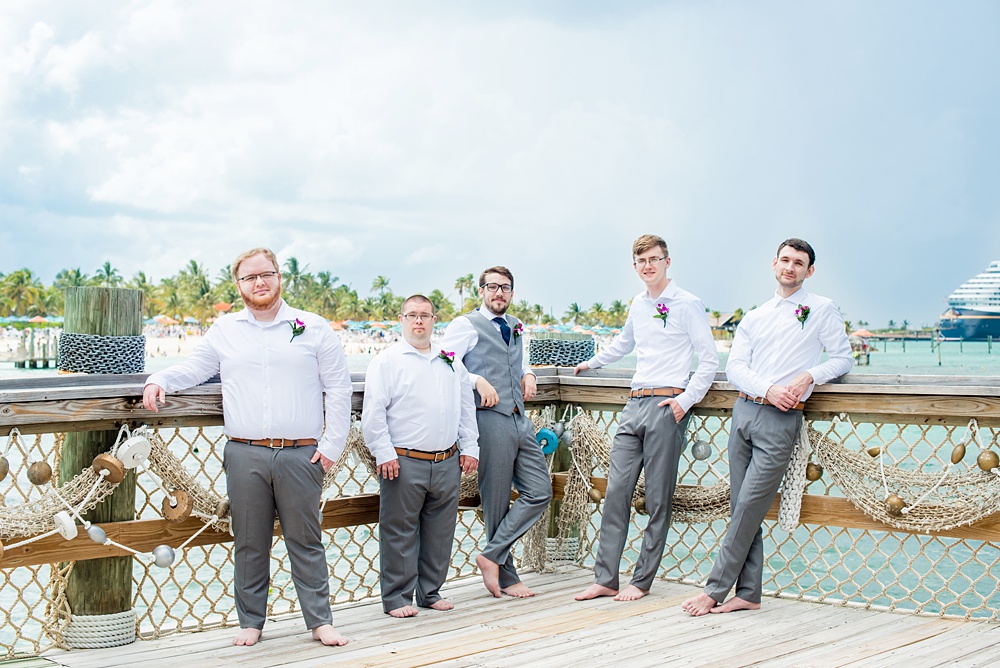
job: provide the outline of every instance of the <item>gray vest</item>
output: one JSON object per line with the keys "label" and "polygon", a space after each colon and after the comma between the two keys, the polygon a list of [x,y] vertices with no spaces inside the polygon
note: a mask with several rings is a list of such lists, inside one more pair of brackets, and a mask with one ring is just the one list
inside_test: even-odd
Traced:
{"label": "gray vest", "polygon": [[[494,322],[485,318],[478,313],[474,312],[465,315],[477,331],[478,341],[474,347],[467,352],[463,359],[464,364],[470,373],[482,376],[495,388],[499,397],[498,403],[489,409],[511,416],[516,406],[524,415],[523,396],[521,386],[521,375],[523,356],[523,345],[519,338],[515,338],[513,332],[514,326],[520,322],[513,316],[505,315],[505,320],[512,330],[509,347],[504,341]],[[481,398],[478,392],[474,391],[476,409],[481,408]]]}

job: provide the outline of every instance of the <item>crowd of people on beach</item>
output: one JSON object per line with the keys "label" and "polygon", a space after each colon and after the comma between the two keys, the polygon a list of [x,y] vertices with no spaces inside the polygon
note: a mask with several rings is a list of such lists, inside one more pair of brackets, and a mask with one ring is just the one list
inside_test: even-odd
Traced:
{"label": "crowd of people on beach", "polygon": [[[477,471],[486,542],[474,560],[490,596],[528,598],[536,594],[519,575],[511,548],[544,513],[552,496],[550,473],[524,405],[536,395],[535,376],[527,361],[525,325],[507,312],[514,294],[514,273],[499,264],[480,273],[478,308],[449,322],[438,341],[433,302],[419,293],[404,300],[398,318],[400,331],[335,332],[323,317],[291,307],[281,298],[281,275],[276,256],[264,247],[242,252],[230,267],[246,309],[219,317],[186,360],[147,377],[142,405],[155,413],[168,395],[221,374],[226,440],[224,458],[235,545],[234,593],[240,627],[233,644],[251,646],[260,640],[266,617],[270,554],[275,513],[280,520],[305,624],[316,640],[335,647],[349,641],[332,626],[328,570],[319,509],[324,474],[343,453],[351,420],[352,388],[346,351],[377,352],[366,375],[361,425],[380,483],[380,585],[384,612],[394,618],[414,617],[423,608],[446,612],[455,606],[440,594],[450,566],[462,474]],[[645,288],[632,299],[625,327],[574,372],[584,374],[636,352],[635,372],[612,446],[593,584],[575,597],[580,601],[607,596],[630,602],[648,595],[662,560],[685,429],[692,408],[705,397],[720,363],[703,302],[667,276],[671,260],[663,238],[644,234],[632,245],[633,268]],[[802,284],[815,270],[815,252],[807,242],[793,238],[782,241],[771,264],[778,287],[772,299],[745,316],[735,335],[726,367],[727,378],[739,390],[730,425],[729,458],[732,518],[704,591],[683,602],[682,608],[693,616],[760,608],[764,557],[761,526],[798,442],[805,404],[814,387],[848,372],[853,362],[842,315],[831,300],[805,291]],[[641,471],[645,471],[648,522],[630,584],[620,587],[619,570],[629,525],[631,500]]]}

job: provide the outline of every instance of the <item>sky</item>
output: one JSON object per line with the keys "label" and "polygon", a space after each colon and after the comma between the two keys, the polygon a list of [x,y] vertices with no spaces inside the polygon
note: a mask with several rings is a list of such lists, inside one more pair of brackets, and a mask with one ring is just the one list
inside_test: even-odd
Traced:
{"label": "sky", "polygon": [[107,260],[127,278],[141,269],[156,282],[195,259],[214,276],[241,251],[261,244],[313,271],[329,271],[365,296],[376,275],[386,275],[397,295],[441,289],[455,298],[456,278],[501,263],[515,274],[515,295],[560,316],[568,305],[627,300],[644,288],[631,268],[630,243],[643,232],[664,236],[672,259],[669,275],[713,310],[747,309],[770,298],[775,286],[770,264],[781,239],[806,238],[817,251],[816,271],[805,287],[836,300],[848,320],[933,325],[953,289],[1000,257],[1000,3],[988,1],[688,2],[380,2],[148,1],[88,3],[4,1],[0,12],[0,273],[28,266],[47,284],[64,267],[92,273]]}

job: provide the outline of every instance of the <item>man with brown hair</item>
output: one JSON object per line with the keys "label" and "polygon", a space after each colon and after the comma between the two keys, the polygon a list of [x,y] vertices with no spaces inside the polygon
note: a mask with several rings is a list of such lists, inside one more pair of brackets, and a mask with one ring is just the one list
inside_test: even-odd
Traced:
{"label": "man with brown hair", "polygon": [[441,611],[452,610],[453,604],[439,595],[449,570],[457,520],[461,474],[475,471],[478,464],[478,437],[471,381],[462,362],[430,346],[435,319],[433,305],[427,297],[417,294],[404,300],[399,318],[404,339],[378,354],[366,372],[362,427],[366,444],[376,460],[380,489],[379,528],[380,589],[384,612],[399,619],[419,614],[412,604]]}
{"label": "man with brown hair", "polygon": [[[518,319],[506,313],[513,298],[513,275],[507,267],[497,266],[484,270],[479,281],[480,307],[449,324],[442,342],[442,348],[464,362],[474,382],[479,435],[480,457],[478,481],[488,545],[475,559],[488,591],[494,596],[530,597],[535,593],[521,581],[514,566],[511,551],[513,544],[542,516],[552,495],[550,479],[545,459],[535,439],[533,423],[525,415],[524,402],[534,397],[536,392],[535,377],[528,366],[520,336],[522,325]],[[520,496],[511,505],[510,496],[512,483]]]}
{"label": "man with brown hair", "polygon": [[[732,412],[728,450],[731,485],[731,519],[703,593],[683,601],[682,608],[693,616],[761,608],[763,565],[762,525],[792,456],[802,424],[804,406],[816,384],[826,383],[848,372],[854,364],[842,314],[830,299],[804,291],[803,282],[815,272],[815,253],[809,243],[795,237],[782,242],[771,265],[779,288],[770,300],[747,314],[738,325],[726,369],[728,381],[740,391]],[[725,597],[735,585],[735,595],[726,602]],[[820,361],[825,348],[829,359]]]}
{"label": "man with brown hair", "polygon": [[281,297],[281,275],[273,251],[259,247],[240,254],[230,267],[246,309],[219,317],[189,359],[148,377],[142,399],[146,409],[157,412],[157,401],[165,404],[165,395],[200,384],[217,374],[221,375],[226,442],[223,461],[226,476],[234,538],[234,596],[241,629],[232,643],[251,646],[260,639],[266,615],[275,512],[280,522],[304,621],[315,639],[326,645],[344,645],[348,641],[333,628],[329,597],[329,574],[320,521],[320,500],[324,475],[343,452],[349,427],[352,387],[346,360],[339,340],[323,317],[288,306]]}
{"label": "man with brown hair", "polygon": [[[661,561],[670,520],[672,499],[676,484],[680,456],[690,409],[706,395],[718,366],[718,357],[703,302],[667,277],[670,260],[665,240],[655,235],[642,235],[634,242],[632,252],[634,270],[647,287],[632,300],[626,324],[608,347],[576,368],[575,373],[604,366],[635,350],[638,357],[629,395],[611,450],[608,482],[595,565],[595,583],[575,597],[578,601],[613,595],[617,601],[635,601],[648,593]],[[628,533],[631,504],[640,471],[645,471],[645,503],[649,516],[631,584],[619,591],[619,565]],[[698,357],[697,371],[688,378],[695,353]]]}

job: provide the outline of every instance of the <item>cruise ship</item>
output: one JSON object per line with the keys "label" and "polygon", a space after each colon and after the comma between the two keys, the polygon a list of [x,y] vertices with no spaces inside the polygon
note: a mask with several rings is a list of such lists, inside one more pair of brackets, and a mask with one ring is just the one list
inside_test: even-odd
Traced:
{"label": "cruise ship", "polygon": [[948,297],[948,309],[942,316],[939,327],[941,335],[945,339],[986,340],[991,337],[1000,341],[1000,261],[993,261],[986,270],[963,284]]}

